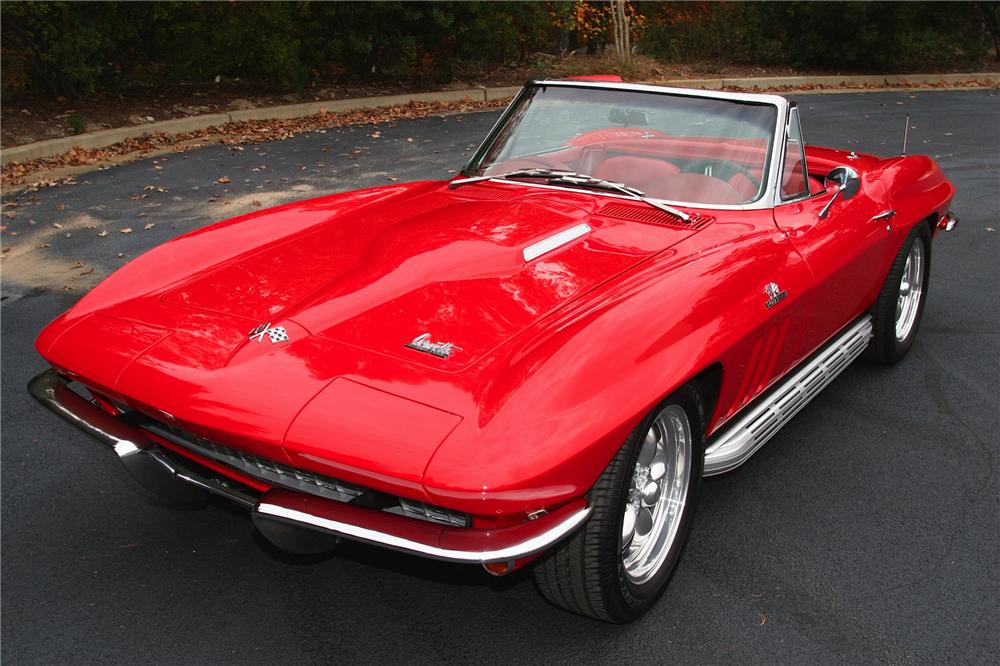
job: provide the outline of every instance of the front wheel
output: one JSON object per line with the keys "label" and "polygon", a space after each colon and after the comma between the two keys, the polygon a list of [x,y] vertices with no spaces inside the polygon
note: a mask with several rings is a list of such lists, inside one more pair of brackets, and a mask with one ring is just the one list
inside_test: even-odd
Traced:
{"label": "front wheel", "polygon": [[690,526],[701,482],[704,461],[703,406],[697,391],[687,386],[680,389],[650,413],[631,434],[593,487],[590,498],[594,513],[581,530],[541,560],[533,570],[538,589],[548,601],[567,610],[607,622],[628,622],[647,611],[663,592],[679,559]]}
{"label": "front wheel", "polygon": [[873,338],[867,351],[868,359],[884,363],[895,363],[904,357],[913,343],[922,317],[929,284],[931,249],[930,236],[926,224],[919,224],[909,235],[894,260],[874,307]]}

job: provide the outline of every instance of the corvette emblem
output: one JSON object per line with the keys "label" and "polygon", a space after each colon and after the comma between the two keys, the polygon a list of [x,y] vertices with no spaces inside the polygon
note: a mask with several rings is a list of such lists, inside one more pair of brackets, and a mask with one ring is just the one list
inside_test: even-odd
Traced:
{"label": "corvette emblem", "polygon": [[430,354],[442,358],[449,358],[454,351],[463,349],[450,342],[438,342],[432,341],[430,333],[423,333],[404,345],[405,347]]}
{"label": "corvette emblem", "polygon": [[269,338],[272,344],[287,341],[289,341],[289,337],[285,328],[280,326],[272,327],[270,322],[259,325],[249,332],[248,337],[251,340],[256,339],[257,343],[262,342],[265,336]]}
{"label": "corvette emblem", "polygon": [[769,309],[776,305],[787,297],[787,291],[781,290],[779,286],[773,282],[771,282],[764,286],[764,292],[768,299],[765,305]]}

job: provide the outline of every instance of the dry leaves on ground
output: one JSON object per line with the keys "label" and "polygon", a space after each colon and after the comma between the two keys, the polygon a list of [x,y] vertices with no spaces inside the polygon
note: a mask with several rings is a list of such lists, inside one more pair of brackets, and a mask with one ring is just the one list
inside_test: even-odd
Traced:
{"label": "dry leaves on ground", "polygon": [[[114,160],[135,153],[139,154],[176,147],[181,152],[204,144],[191,145],[191,141],[202,140],[225,144],[236,150],[246,145],[286,139],[304,133],[328,128],[362,124],[377,125],[403,119],[418,118],[453,112],[470,112],[506,106],[508,100],[494,100],[487,102],[466,101],[456,102],[412,102],[408,104],[374,109],[361,109],[338,113],[322,112],[302,118],[234,122],[190,132],[171,134],[159,133],[125,140],[103,148],[87,149],[76,147],[63,154],[22,163],[12,162],[4,166],[0,178],[4,185],[22,184],[33,174],[61,167],[83,165]],[[39,187],[66,182],[62,181],[43,181],[32,185]],[[371,135],[378,139],[380,132],[374,128]],[[219,183],[229,183],[229,178],[219,178]]]}

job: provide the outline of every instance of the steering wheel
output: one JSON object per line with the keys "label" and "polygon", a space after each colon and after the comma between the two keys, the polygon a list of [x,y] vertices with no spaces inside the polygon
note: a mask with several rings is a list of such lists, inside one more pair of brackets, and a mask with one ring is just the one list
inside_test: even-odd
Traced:
{"label": "steering wheel", "polygon": [[[749,170],[741,164],[734,162],[726,162],[727,166],[731,165],[737,173],[744,175],[750,182],[756,190],[759,190],[761,183],[761,179],[757,177]],[[731,175],[727,180],[727,181],[733,177]]]}

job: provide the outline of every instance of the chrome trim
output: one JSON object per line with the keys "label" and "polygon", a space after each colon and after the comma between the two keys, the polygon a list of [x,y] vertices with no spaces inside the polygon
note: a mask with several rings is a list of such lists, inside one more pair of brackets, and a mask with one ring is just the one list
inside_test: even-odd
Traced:
{"label": "chrome trim", "polygon": [[[221,495],[251,509],[256,524],[260,516],[273,518],[291,525],[354,539],[432,558],[458,562],[482,563],[511,561],[539,553],[569,534],[589,517],[592,508],[588,506],[573,510],[567,506],[565,517],[552,513],[510,528],[474,530],[467,527],[442,526],[441,522],[416,519],[416,514],[422,512],[429,516],[440,508],[418,503],[403,508],[405,516],[364,508],[292,490],[271,490],[260,499],[218,480],[204,476],[177,461],[138,430],[112,416],[69,388],[67,379],[51,368],[33,378],[28,385],[29,392],[44,406],[116,453],[125,467],[141,484],[162,497],[186,504],[203,500],[207,493]],[[268,500],[268,496],[343,507],[347,511],[371,511],[375,516],[393,517],[408,524],[398,535],[303,512]],[[490,550],[478,549],[474,545],[502,535],[506,529],[508,538],[518,530],[526,530],[532,535],[519,542]],[[458,543],[465,541],[471,545],[468,550],[434,546],[446,533],[459,536]],[[404,535],[427,535],[428,543],[422,543]],[[481,541],[467,541],[466,536],[486,537]],[[545,529],[544,522],[549,516],[555,521]],[[268,537],[273,539],[275,532],[271,530]]]}
{"label": "chrome trim", "polygon": [[727,426],[705,453],[704,475],[709,476],[724,473],[736,468],[747,460],[785,425],[807,404],[827,386],[865,350],[873,334],[872,316],[866,315],[825,346],[822,351],[767,394],[766,398],[733,425]]}
{"label": "chrome trim", "polygon": [[577,510],[545,531],[518,544],[498,549],[469,551],[444,548],[413,540],[402,536],[316,515],[265,501],[261,501],[254,513],[348,538],[430,558],[456,562],[475,563],[505,562],[533,555],[543,551],[569,534],[588,518],[592,510],[590,506]]}
{"label": "chrome trim", "polygon": [[[787,111],[788,115],[785,125],[782,149],[782,162],[775,191],[776,196],[774,206],[778,206],[800,202],[810,198],[819,192],[811,192],[811,185],[809,180],[808,161],[805,149],[806,144],[802,127],[800,114],[796,103],[789,102]],[[787,158],[787,148],[793,114],[798,122],[800,149],[805,180],[805,191],[786,198],[782,193],[781,188],[784,178],[784,169]]]}
{"label": "chrome trim", "polygon": [[184,504],[203,501],[206,491],[226,497],[248,507],[254,507],[256,498],[218,480],[207,477],[173,460],[141,432],[105,412],[69,388],[68,381],[51,367],[33,378],[28,385],[28,390],[35,399],[78,429],[92,437],[114,452],[130,474],[142,485],[162,498]]}
{"label": "chrome trim", "polygon": [[885,229],[887,233],[891,233],[892,229],[891,220],[896,214],[895,209],[890,209],[872,217],[870,221],[877,222],[885,221]]}
{"label": "chrome trim", "polygon": [[592,228],[587,224],[583,223],[555,234],[551,236],[524,248],[522,254],[524,261],[529,262],[543,255],[568,244],[577,239],[591,232]]}
{"label": "chrome trim", "polygon": [[959,222],[959,217],[950,210],[946,215],[942,216],[937,225],[937,228],[946,232],[949,232],[953,231]]}
{"label": "chrome trim", "polygon": [[783,106],[789,102],[782,96],[762,93],[743,93],[707,90],[692,88],[680,88],[642,84],[611,82],[556,80],[545,79],[531,82],[536,85],[612,89],[688,96],[760,103],[766,103]]}

